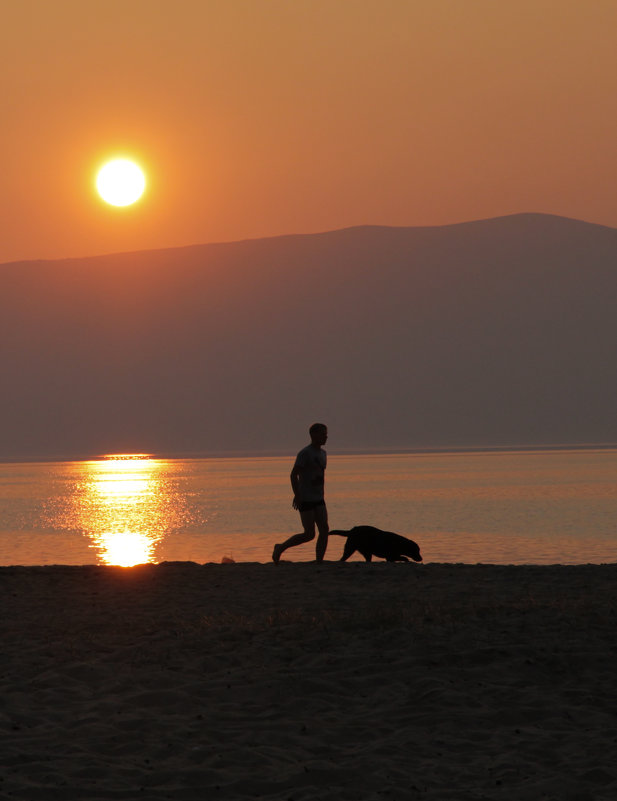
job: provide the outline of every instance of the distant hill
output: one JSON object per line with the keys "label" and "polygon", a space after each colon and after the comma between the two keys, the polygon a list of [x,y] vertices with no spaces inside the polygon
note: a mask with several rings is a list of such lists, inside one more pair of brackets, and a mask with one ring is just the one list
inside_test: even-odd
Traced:
{"label": "distant hill", "polygon": [[330,449],[445,447],[617,442],[617,230],[549,215],[525,214],[443,227],[399,228],[366,226],[323,233],[57,261],[0,264],[2,458],[84,455],[121,451],[172,453],[297,450],[307,438],[307,425],[318,419],[330,424]]}

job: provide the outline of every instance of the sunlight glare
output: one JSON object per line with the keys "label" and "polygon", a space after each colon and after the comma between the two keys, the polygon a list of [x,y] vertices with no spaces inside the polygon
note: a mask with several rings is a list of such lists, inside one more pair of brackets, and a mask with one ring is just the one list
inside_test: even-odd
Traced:
{"label": "sunlight glare", "polygon": [[131,567],[135,565],[152,562],[154,541],[145,534],[139,532],[119,531],[102,533],[98,537],[98,544],[102,550],[104,563],[124,567]]}
{"label": "sunlight glare", "polygon": [[88,531],[101,560],[105,564],[127,567],[153,561],[156,547],[162,536],[165,512],[158,473],[162,464],[145,454],[114,454],[89,464],[90,479],[79,508],[80,526]]}
{"label": "sunlight glare", "polygon": [[98,172],[96,182],[97,189],[102,199],[108,204],[121,207],[130,205],[138,200],[143,194],[146,182],[144,173],[136,163],[128,159],[121,158],[108,161]]}

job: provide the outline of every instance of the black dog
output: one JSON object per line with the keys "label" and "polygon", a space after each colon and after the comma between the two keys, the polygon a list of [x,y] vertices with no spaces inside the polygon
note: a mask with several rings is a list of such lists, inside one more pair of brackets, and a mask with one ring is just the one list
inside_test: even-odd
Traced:
{"label": "black dog", "polygon": [[383,531],[371,526],[357,526],[349,530],[331,530],[328,534],[347,537],[341,561],[345,561],[356,551],[360,552],[367,562],[371,561],[373,555],[385,559],[390,562],[399,561],[409,561],[408,557],[419,563],[422,559],[418,545],[413,541],[405,537],[392,532]]}

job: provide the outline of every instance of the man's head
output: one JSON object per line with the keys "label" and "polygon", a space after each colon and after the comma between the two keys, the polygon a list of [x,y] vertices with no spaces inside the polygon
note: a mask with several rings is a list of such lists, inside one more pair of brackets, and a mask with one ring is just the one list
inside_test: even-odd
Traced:
{"label": "man's head", "polygon": [[328,435],[327,426],[321,423],[314,423],[309,427],[309,432],[311,439],[312,444],[319,447],[324,444],[327,440]]}

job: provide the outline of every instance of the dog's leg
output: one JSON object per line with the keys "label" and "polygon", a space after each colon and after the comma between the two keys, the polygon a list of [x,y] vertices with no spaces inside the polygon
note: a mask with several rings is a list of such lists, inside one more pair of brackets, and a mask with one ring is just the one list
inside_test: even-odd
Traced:
{"label": "dog's leg", "polygon": [[372,560],[372,552],[368,551],[364,551],[360,550],[360,552],[367,562],[371,562]]}
{"label": "dog's leg", "polygon": [[345,561],[355,552],[355,548],[351,544],[347,538],[344,548],[343,554],[341,557],[340,561]]}

